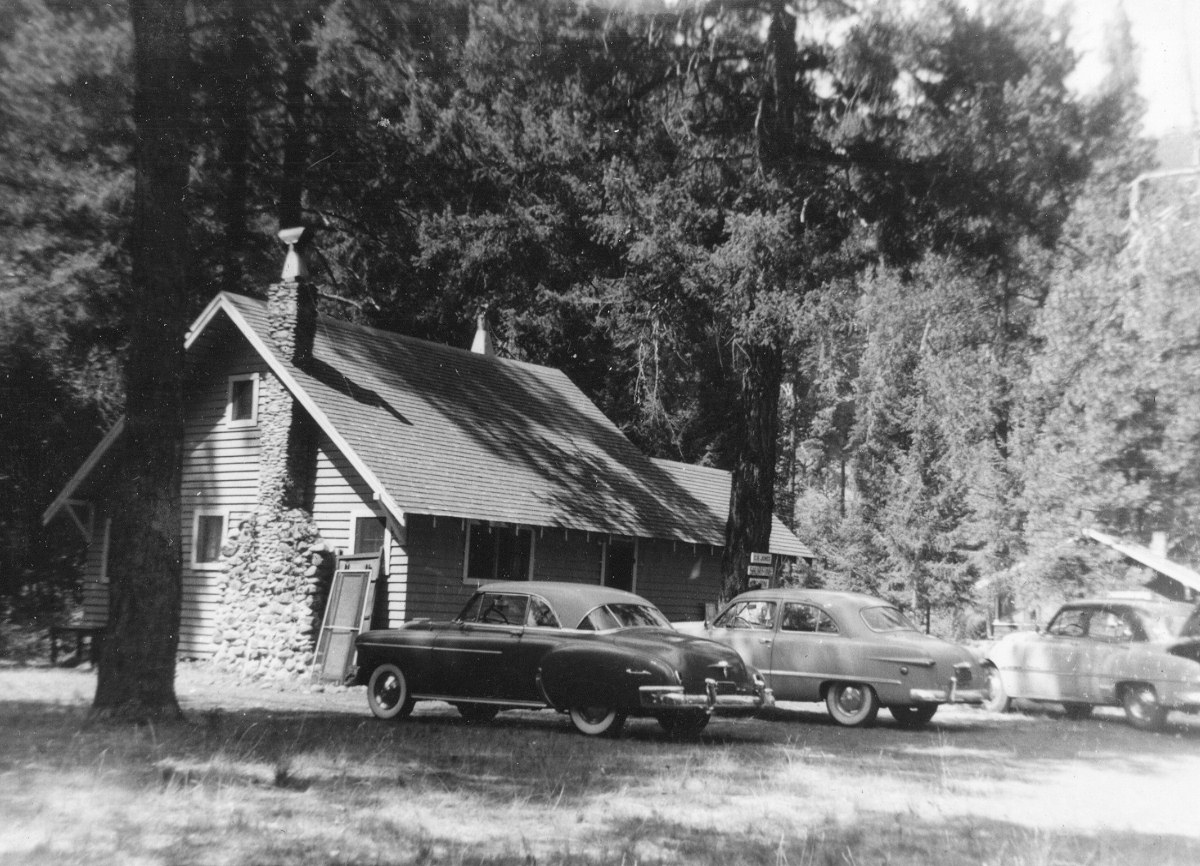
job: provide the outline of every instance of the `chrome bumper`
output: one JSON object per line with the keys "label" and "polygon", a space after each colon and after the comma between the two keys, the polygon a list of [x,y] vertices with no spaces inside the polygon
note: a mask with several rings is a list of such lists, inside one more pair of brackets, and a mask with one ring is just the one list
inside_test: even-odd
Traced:
{"label": "chrome bumper", "polygon": [[662,710],[696,708],[709,712],[736,711],[754,711],[775,706],[773,692],[760,677],[755,677],[756,694],[718,694],[718,683],[712,679],[705,679],[705,693],[686,693],[682,686],[643,686],[639,688],[641,707],[647,710]]}
{"label": "chrome bumper", "polygon": [[982,703],[986,698],[985,692],[981,689],[959,689],[956,680],[951,679],[946,689],[910,689],[910,698],[916,702],[955,703]]}

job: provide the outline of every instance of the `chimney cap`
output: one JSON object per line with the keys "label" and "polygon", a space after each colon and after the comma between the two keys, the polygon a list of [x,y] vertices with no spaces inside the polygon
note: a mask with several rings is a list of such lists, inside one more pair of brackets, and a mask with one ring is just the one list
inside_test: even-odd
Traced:
{"label": "chimney cap", "polygon": [[293,282],[308,277],[307,269],[303,259],[296,250],[296,245],[307,231],[306,226],[282,228],[277,235],[288,247],[282,272],[281,279],[286,282]]}
{"label": "chimney cap", "polygon": [[488,321],[486,308],[476,315],[477,329],[471,349],[473,353],[482,354],[486,356],[494,356],[495,352]]}

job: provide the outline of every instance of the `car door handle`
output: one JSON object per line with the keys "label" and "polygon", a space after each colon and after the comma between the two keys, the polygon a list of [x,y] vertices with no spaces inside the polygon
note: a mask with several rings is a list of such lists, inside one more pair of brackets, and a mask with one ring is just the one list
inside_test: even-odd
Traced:
{"label": "car door handle", "polygon": [[765,645],[771,645],[774,641],[770,638],[759,638],[759,642]]}

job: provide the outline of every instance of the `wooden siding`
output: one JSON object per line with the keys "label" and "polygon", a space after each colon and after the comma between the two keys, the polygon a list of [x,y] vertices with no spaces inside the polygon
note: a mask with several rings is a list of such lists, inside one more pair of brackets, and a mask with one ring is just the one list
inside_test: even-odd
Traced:
{"label": "wooden siding", "polygon": [[586,584],[600,585],[604,544],[607,537],[599,534],[548,528],[543,531],[536,531],[534,571],[534,579],[575,582]]}
{"label": "wooden siding", "polygon": [[89,627],[107,624],[109,597],[108,576],[106,572],[104,560],[106,552],[109,523],[107,516],[101,509],[95,508],[91,529],[91,534],[86,551],[83,573],[82,592],[82,612],[77,624]]}
{"label": "wooden siding", "polygon": [[[322,434],[318,444],[312,496],[312,514],[324,540],[333,548],[344,553],[351,552],[352,520],[369,512],[384,517],[384,511],[374,499],[370,488],[328,437]],[[405,534],[404,530],[390,520],[387,525],[388,545],[384,560],[383,585],[376,590],[385,597],[376,611],[373,627],[386,627],[403,623],[407,606],[405,587],[408,569],[407,552],[400,543]]]}
{"label": "wooden siding", "polygon": [[259,470],[259,430],[257,426],[228,427],[224,424],[229,376],[257,373],[261,376],[269,375],[267,366],[240,336],[236,343],[224,345],[215,357],[199,358],[189,381],[181,491],[181,530],[183,566],[182,606],[179,651],[181,657],[206,658],[214,652],[213,635],[217,620],[219,570],[192,566],[195,518],[198,511],[216,511],[226,515],[225,534],[254,512],[257,505]]}
{"label": "wooden siding", "polygon": [[689,620],[702,619],[704,615],[704,603],[715,601],[719,593],[721,580],[720,561],[720,550],[706,545],[696,545],[660,540],[641,539],[639,543],[635,592],[654,602],[671,620]]}
{"label": "wooden siding", "polygon": [[409,515],[408,530],[407,618],[449,619],[457,615],[476,587],[463,581],[463,556],[465,541],[465,525],[463,520],[456,518],[436,518],[424,515]]}

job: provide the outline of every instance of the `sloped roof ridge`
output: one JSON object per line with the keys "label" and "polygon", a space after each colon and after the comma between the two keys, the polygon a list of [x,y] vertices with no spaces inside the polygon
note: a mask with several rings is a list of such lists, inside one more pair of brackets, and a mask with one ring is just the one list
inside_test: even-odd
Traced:
{"label": "sloped roof ridge", "polygon": [[[414,344],[440,352],[461,355],[506,364],[521,366],[549,372],[559,375],[566,375],[560,370],[550,366],[499,355],[485,356],[470,349],[456,346],[410,335],[384,328],[351,321],[322,313],[318,313],[318,328],[325,325],[331,325],[337,328],[363,332],[384,339],[394,340],[406,344]],[[230,296],[238,301],[248,301],[265,308],[268,303],[263,299],[237,292],[223,291],[222,293]]]}

